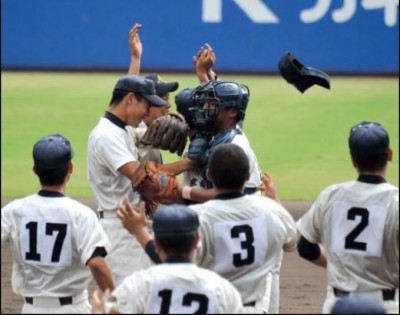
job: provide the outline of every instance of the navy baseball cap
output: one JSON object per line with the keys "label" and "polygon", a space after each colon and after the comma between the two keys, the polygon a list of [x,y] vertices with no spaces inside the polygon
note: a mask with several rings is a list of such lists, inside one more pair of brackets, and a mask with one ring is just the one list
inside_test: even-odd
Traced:
{"label": "navy baseball cap", "polygon": [[338,299],[331,311],[331,314],[386,314],[384,307],[376,300],[372,298],[359,296],[351,296]]}
{"label": "navy baseball cap", "polygon": [[165,206],[156,211],[153,217],[153,228],[155,235],[166,235],[170,236],[179,235],[186,233],[197,231],[199,227],[199,219],[197,213],[193,210],[185,206],[181,205],[172,205],[170,206]]}
{"label": "navy baseball cap", "polygon": [[66,164],[71,161],[74,155],[73,150],[68,139],[63,136],[59,134],[53,134],[42,137],[34,146],[33,151],[34,167],[40,170],[49,170],[57,168]]}
{"label": "navy baseball cap", "polygon": [[140,76],[132,75],[128,75],[119,79],[117,83],[114,88],[114,91],[133,92],[142,95],[145,99],[149,101],[152,106],[162,107],[166,105],[166,102],[158,96],[156,95],[155,86],[153,81]]}
{"label": "navy baseball cap", "polygon": [[380,123],[367,121],[364,121],[356,125],[351,128],[349,138],[349,146],[351,154],[358,155],[367,156],[383,154],[388,152],[389,148],[389,136],[386,130]]}
{"label": "navy baseball cap", "polygon": [[164,82],[160,76],[156,73],[154,73],[150,75],[145,78],[148,79],[152,80],[155,84],[156,95],[161,96],[161,97],[168,93],[176,91],[179,87],[179,83],[177,82]]}

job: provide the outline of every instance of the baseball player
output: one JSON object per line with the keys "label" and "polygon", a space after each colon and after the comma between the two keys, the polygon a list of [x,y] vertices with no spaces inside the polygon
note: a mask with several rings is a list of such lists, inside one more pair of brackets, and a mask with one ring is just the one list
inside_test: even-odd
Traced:
{"label": "baseball player", "polygon": [[33,170],[39,178],[42,189],[38,193],[14,201],[6,205],[1,211],[1,234],[2,246],[5,241],[10,240],[13,259],[12,288],[15,293],[24,297],[24,303],[22,313],[52,314],[57,313],[91,313],[87,290],[92,274],[97,284],[103,291],[107,289],[113,290],[114,286],[110,270],[104,260],[110,248],[110,243],[94,212],[87,207],[76,201],[65,196],[65,189],[73,171],[73,151],[68,140],[60,134],[52,134],[42,138],[34,145],[33,152],[34,165]]}
{"label": "baseball player", "polygon": [[[292,251],[296,248],[297,234],[295,222],[289,213],[281,205],[269,198],[261,196],[244,194],[245,182],[250,176],[250,165],[245,151],[235,144],[222,144],[211,155],[208,168],[208,175],[213,184],[217,194],[214,199],[205,203],[189,206],[198,213],[200,220],[200,233],[202,242],[195,259],[196,263],[201,267],[213,270],[231,282],[239,291],[244,305],[253,307],[258,311],[268,311],[268,305],[263,304],[267,289],[267,275],[279,264],[282,257],[281,250]],[[124,215],[122,208],[119,214],[124,227],[135,236],[155,262],[159,262],[152,243],[151,236],[145,228],[144,222],[134,217]]]}
{"label": "baseball player", "polygon": [[[115,300],[111,305],[112,309],[121,313],[141,314],[145,313],[156,314],[189,314],[193,313],[204,314],[238,313],[242,308],[240,294],[229,282],[213,272],[199,267],[192,263],[199,244],[199,219],[196,212],[184,206],[175,205],[160,208],[154,215],[153,221],[154,237],[154,243],[157,251],[163,263],[135,273],[126,278],[122,284],[113,292],[111,299]],[[124,214],[144,218],[144,205],[141,206],[142,216],[131,208],[128,201],[127,208]]]}
{"label": "baseball player", "polygon": [[124,277],[139,269],[145,268],[151,265],[150,260],[142,254],[142,250],[135,240],[122,228],[116,214],[117,206],[127,195],[133,206],[138,206],[140,196],[134,193],[131,186],[132,175],[139,165],[139,159],[137,147],[132,144],[132,140],[126,128],[127,126],[138,127],[141,121],[148,117],[151,106],[162,107],[166,105],[164,101],[156,95],[153,81],[137,76],[128,76],[120,78],[115,86],[109,109],[89,135],[87,164],[88,162],[88,178],[98,206],[97,210],[100,217],[100,221],[113,245],[111,251],[107,257],[107,261],[112,271],[116,285],[120,284]]}
{"label": "baseball player", "polygon": [[389,137],[384,127],[376,122],[363,121],[350,129],[349,144],[352,162],[358,174],[357,180],[351,181],[330,186],[323,190],[309,211],[296,223],[301,236],[298,246],[300,256],[320,266],[327,268],[328,276],[327,296],[323,308],[323,313],[329,313],[337,299],[355,294],[371,296],[383,303],[387,313],[398,313],[399,308],[398,299],[399,277],[399,192],[398,188],[386,182],[387,162],[392,160],[392,151],[389,146]]}
{"label": "baseball player", "polygon": [[[197,105],[193,108],[196,118],[195,124],[198,132],[189,146],[188,157],[193,159],[200,158],[206,164],[211,153],[222,144],[229,143],[233,143],[239,146],[246,152],[250,165],[250,176],[245,185],[245,193],[248,194],[258,193],[257,187],[261,186],[261,174],[257,159],[253,151],[247,138],[236,124],[244,118],[249,98],[249,92],[248,88],[235,82],[227,81],[212,81],[201,84],[191,95],[191,99]],[[198,189],[192,187],[184,186],[182,189],[182,195],[184,199],[202,202],[212,199],[215,195],[214,190]],[[204,188],[212,187],[211,181]],[[207,137],[209,133],[213,137],[209,140]]]}

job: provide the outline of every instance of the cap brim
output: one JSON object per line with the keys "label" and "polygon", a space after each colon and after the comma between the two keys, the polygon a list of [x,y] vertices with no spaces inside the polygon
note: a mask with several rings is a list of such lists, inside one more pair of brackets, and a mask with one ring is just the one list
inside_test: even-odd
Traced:
{"label": "cap brim", "polygon": [[141,94],[145,99],[149,101],[152,106],[163,107],[161,106],[166,106],[167,104],[163,99],[156,95],[146,94]]}
{"label": "cap brim", "polygon": [[168,93],[176,91],[179,87],[179,83],[177,82],[170,82],[166,83],[162,83],[158,86],[156,88],[156,94],[160,96],[162,96]]}

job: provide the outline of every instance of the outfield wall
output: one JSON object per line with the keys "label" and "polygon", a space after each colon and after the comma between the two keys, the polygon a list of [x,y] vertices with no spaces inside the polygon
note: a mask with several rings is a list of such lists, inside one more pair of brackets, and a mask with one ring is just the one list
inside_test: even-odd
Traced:
{"label": "outfield wall", "polygon": [[1,0],[1,63],[3,69],[29,68],[76,69],[127,69],[129,62],[128,32],[135,22],[142,23],[141,37],[144,48],[141,69],[157,69],[167,71],[188,71],[192,69],[191,57],[203,43],[210,42],[217,54],[216,70],[221,71],[250,72],[276,72],[278,60],[286,51],[290,51],[305,64],[335,73],[382,74],[398,74],[399,39],[398,0],[228,0],[34,0]]}

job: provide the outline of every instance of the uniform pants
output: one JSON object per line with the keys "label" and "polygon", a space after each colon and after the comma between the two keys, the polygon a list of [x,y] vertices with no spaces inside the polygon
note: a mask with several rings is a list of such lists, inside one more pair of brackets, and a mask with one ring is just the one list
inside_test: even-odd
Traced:
{"label": "uniform pants", "polygon": [[22,314],[91,314],[91,306],[88,299],[88,293],[86,289],[83,293],[73,298],[73,303],[68,305],[60,305],[60,302],[58,298],[50,297],[33,297],[33,305],[25,302],[21,311]]}
{"label": "uniform pants", "polygon": [[[364,292],[350,293],[350,295],[357,295],[368,296],[374,298],[378,301],[380,301],[385,309],[387,314],[399,314],[399,309],[398,288],[396,291],[395,300],[383,301],[382,296],[382,291],[380,290],[375,291],[371,292]],[[327,289],[327,296],[323,306],[322,314],[330,314],[331,311],[335,303],[340,297],[335,297],[332,287],[328,286]]]}
{"label": "uniform pants", "polygon": [[116,214],[116,211],[104,211],[104,218],[100,219],[100,222],[104,229],[111,243],[111,250],[105,258],[106,261],[112,273],[115,285],[117,287],[122,283],[125,278],[133,273],[133,272],[145,269],[153,264],[148,257],[144,250],[133,235],[128,232],[122,225]]}

